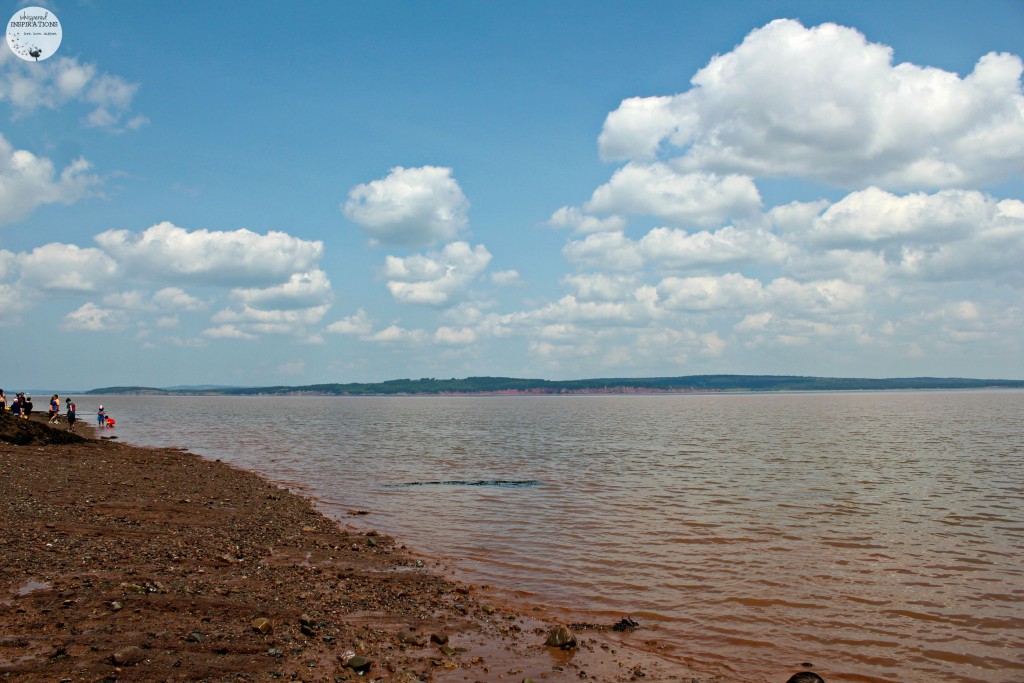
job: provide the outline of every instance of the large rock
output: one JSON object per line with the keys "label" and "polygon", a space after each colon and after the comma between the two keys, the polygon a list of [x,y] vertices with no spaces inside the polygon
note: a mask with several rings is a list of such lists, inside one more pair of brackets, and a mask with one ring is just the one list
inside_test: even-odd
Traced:
{"label": "large rock", "polygon": [[578,645],[576,637],[568,627],[563,624],[552,629],[549,633],[545,645],[551,647],[556,647],[567,650],[575,647]]}
{"label": "large rock", "polygon": [[111,662],[117,666],[132,666],[140,663],[145,660],[145,656],[144,652],[141,648],[134,646],[129,646],[120,648],[112,653],[111,658]]}

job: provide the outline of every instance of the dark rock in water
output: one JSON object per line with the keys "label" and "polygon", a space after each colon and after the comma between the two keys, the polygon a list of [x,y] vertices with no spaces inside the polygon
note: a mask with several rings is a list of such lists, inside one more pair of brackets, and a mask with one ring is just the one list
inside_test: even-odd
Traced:
{"label": "dark rock in water", "polygon": [[793,675],[793,676],[788,679],[787,683],[826,683],[819,675],[809,671],[804,671]]}
{"label": "dark rock in water", "polygon": [[557,647],[563,649],[570,649],[576,647],[578,643],[576,637],[567,626],[561,625],[551,630],[544,645],[551,647]]}
{"label": "dark rock in water", "polygon": [[383,488],[397,488],[421,486],[485,486],[511,488],[539,486],[541,482],[537,480],[449,480],[445,481],[420,481],[390,484],[384,484]]}
{"label": "dark rock in water", "polygon": [[613,631],[629,631],[637,629],[639,626],[638,622],[628,617],[622,619],[611,627]]}
{"label": "dark rock in water", "polygon": [[431,634],[430,638],[431,642],[442,645],[446,645],[449,641],[449,637],[447,633],[443,631],[437,632]]}

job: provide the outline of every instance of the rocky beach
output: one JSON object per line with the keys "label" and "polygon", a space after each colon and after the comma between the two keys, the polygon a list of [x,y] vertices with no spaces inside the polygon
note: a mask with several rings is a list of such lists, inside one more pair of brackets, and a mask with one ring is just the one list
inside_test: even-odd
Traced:
{"label": "rocky beach", "polygon": [[489,595],[487,587],[459,584],[432,572],[430,558],[418,558],[392,538],[327,518],[307,499],[249,472],[179,449],[134,447],[79,422],[77,434],[45,423],[45,415],[22,421],[0,412],[0,678],[5,681],[569,681],[725,681],[721,673],[702,669],[681,649],[671,652],[646,637],[643,623],[566,624],[541,606],[509,605]]}

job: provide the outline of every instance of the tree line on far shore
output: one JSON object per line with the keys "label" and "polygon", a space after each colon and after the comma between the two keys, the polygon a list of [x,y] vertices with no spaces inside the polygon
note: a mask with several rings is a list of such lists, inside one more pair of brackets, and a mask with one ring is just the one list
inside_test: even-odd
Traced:
{"label": "tree line on far shore", "polygon": [[604,378],[569,380],[556,380],[492,377],[398,379],[375,383],[335,383],[294,386],[240,387],[187,387],[161,388],[137,386],[103,387],[84,392],[88,394],[179,395],[336,395],[343,396],[378,395],[519,394],[545,395],[720,392],[755,391],[861,391],[945,389],[1024,388],[1024,380],[920,377],[914,378],[846,378],[762,375],[693,375],[691,376],[643,378]]}

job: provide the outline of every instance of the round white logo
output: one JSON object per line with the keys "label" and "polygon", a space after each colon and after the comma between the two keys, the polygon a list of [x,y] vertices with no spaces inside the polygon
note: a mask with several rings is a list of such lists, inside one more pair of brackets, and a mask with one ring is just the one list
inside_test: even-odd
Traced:
{"label": "round white logo", "polygon": [[62,39],[62,29],[58,19],[52,11],[38,7],[27,7],[20,10],[11,17],[7,27],[6,36],[9,47],[15,55],[26,61],[39,61],[47,59],[57,51]]}

